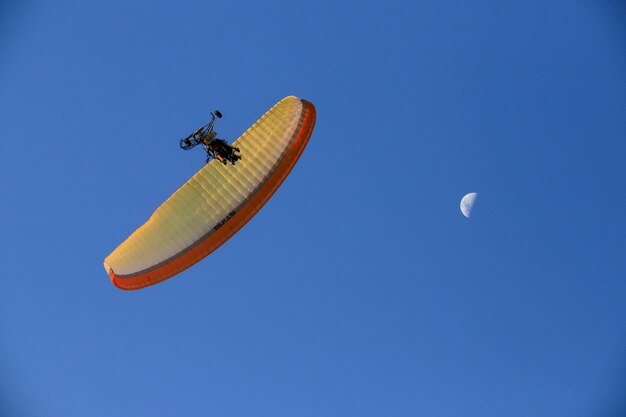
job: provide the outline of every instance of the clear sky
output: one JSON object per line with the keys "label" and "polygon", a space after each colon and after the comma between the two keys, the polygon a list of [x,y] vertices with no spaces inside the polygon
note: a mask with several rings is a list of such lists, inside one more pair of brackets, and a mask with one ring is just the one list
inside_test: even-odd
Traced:
{"label": "clear sky", "polygon": [[[222,417],[460,417],[622,416],[626,414],[626,205],[626,14],[620,1],[502,0],[330,1],[56,1],[0,2],[0,249],[3,270],[0,294],[0,415],[15,417],[205,416]],[[182,152],[177,141],[207,120],[213,108],[224,114],[216,130],[231,141],[282,97],[293,94],[317,105],[317,126],[301,160],[271,201],[236,236],[202,262],[174,278],[141,291],[123,292],[110,284],[102,260],[162,202],[204,163],[202,151]],[[458,210],[462,195],[479,192],[471,219]]]}

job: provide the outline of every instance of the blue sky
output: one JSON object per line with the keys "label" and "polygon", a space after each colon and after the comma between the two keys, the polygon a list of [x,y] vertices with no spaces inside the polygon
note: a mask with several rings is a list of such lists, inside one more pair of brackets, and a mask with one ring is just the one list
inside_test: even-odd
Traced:
{"label": "blue sky", "polygon": [[[64,1],[0,3],[0,184],[2,188],[0,251],[4,270],[0,298],[0,414],[10,416],[208,416],[425,416],[623,416],[626,383],[626,225],[622,212],[625,205],[626,16],[621,2],[543,1],[231,2]],[[232,141],[280,98],[293,94],[314,102],[319,116],[314,134],[298,165],[274,197],[232,240],[193,268],[161,284],[136,292],[121,292],[109,282],[102,259],[151,214],[154,209],[203,164],[202,152],[180,152],[177,140],[205,122],[213,108],[223,112],[217,131]],[[471,219],[459,212],[460,197],[472,190],[480,193]]]}

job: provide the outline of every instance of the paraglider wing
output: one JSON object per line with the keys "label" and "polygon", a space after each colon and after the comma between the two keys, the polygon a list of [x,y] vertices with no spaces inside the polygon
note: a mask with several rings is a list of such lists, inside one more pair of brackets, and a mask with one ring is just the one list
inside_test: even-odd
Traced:
{"label": "paraglider wing", "polygon": [[285,179],[299,158],[312,133],[316,117],[315,108],[311,102],[290,96],[281,100],[257,121],[232,144],[240,149],[242,159],[235,165],[224,165],[215,160],[203,167],[156,210],[145,224],[138,228],[105,259],[104,266],[114,285],[125,290],[139,289],[160,282],[177,274],[204,258],[224,243],[251,219],[269,199]]}

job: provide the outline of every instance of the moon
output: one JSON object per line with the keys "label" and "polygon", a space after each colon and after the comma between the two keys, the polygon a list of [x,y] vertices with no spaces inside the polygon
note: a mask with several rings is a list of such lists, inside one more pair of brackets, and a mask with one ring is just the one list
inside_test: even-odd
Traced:
{"label": "moon", "polygon": [[477,192],[473,192],[466,194],[461,200],[460,205],[460,209],[463,215],[468,218],[470,217],[473,206],[477,196]]}

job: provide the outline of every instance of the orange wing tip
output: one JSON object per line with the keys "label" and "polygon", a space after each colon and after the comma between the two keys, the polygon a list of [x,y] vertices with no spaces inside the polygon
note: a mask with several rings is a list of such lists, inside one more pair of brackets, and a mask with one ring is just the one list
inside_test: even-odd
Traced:
{"label": "orange wing tip", "polygon": [[105,269],[112,283],[117,287],[123,289],[120,285],[118,281],[118,279],[113,270],[108,264],[105,259],[103,263]]}

